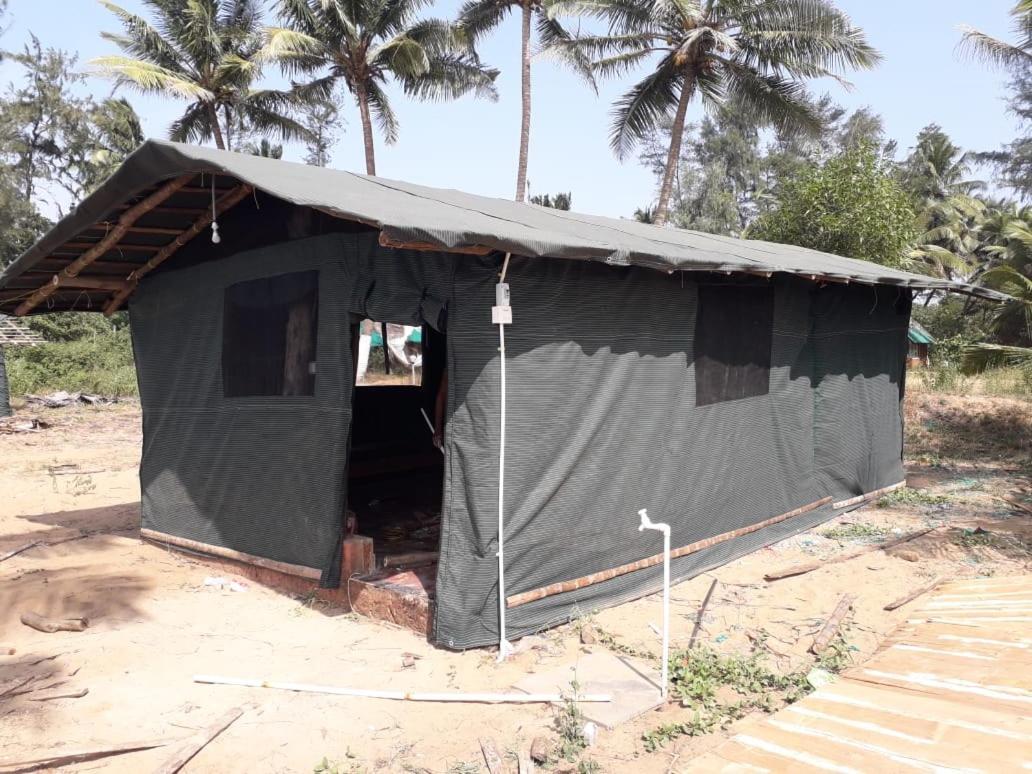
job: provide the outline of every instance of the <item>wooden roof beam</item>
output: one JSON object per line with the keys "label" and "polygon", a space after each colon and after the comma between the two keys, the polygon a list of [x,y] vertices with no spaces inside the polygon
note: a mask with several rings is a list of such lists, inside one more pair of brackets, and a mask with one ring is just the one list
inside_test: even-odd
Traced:
{"label": "wooden roof beam", "polygon": [[[127,229],[127,232],[132,233],[167,235],[176,235],[180,233],[181,229],[166,227],[150,227],[132,226]],[[116,225],[110,222],[102,222],[93,225],[88,228],[92,230],[107,231]]]}
{"label": "wooden roof beam", "polygon": [[103,309],[105,316],[113,315],[135,290],[140,280],[177,252],[182,247],[199,234],[218,217],[252,193],[253,187],[249,185],[240,185],[217,200],[213,212],[209,210],[153,257],[129,275]]}
{"label": "wooden roof beam", "polygon": [[400,241],[390,238],[381,230],[378,241],[381,246],[396,249],[407,249],[421,251],[426,251],[483,256],[496,252],[494,248],[481,245],[474,245],[449,248],[441,247],[427,242],[415,241],[408,242]]}
{"label": "wooden roof beam", "polygon": [[80,272],[115,245],[125,234],[128,228],[134,224],[137,219],[186,186],[196,173],[190,173],[169,181],[123,213],[119,218],[116,226],[99,242],[93,246],[54,276],[54,280],[40,288],[22,303],[15,311],[16,316],[25,316],[59,289],[63,282],[76,278]]}

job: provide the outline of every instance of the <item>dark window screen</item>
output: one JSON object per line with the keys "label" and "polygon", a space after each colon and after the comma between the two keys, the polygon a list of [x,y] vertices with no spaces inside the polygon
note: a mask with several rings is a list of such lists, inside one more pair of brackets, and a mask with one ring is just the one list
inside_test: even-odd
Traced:
{"label": "dark window screen", "polygon": [[222,359],[224,397],[314,395],[317,327],[318,271],[309,271],[282,275],[234,284],[225,290]]}
{"label": "dark window screen", "polygon": [[773,288],[769,286],[703,285],[699,285],[699,300],[694,340],[695,360],[696,404],[703,405],[767,394],[769,390],[773,319]]}

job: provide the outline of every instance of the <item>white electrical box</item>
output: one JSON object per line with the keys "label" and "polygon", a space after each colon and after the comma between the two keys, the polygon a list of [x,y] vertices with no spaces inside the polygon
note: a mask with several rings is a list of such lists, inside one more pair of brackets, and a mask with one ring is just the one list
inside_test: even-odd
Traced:
{"label": "white electrical box", "polygon": [[503,306],[496,306],[492,307],[492,324],[512,324],[512,307],[507,305]]}

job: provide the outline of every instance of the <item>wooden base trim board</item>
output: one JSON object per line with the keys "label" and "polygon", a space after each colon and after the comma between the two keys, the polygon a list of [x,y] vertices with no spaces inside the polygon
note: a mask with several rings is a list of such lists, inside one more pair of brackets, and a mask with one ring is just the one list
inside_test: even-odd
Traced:
{"label": "wooden base trim board", "polygon": [[902,488],[906,486],[906,480],[888,486],[844,500],[835,502],[831,505],[835,509],[840,509],[872,500],[882,496],[892,491]]}
{"label": "wooden base trim board", "polygon": [[[572,591],[609,580],[636,571],[663,563],[664,554],[660,553],[637,561],[570,580],[555,583],[547,586],[506,597],[506,607],[512,608],[553,595]],[[827,496],[819,500],[757,523],[701,540],[671,551],[671,559],[682,557],[753,532],[814,510],[831,502],[833,497]]]}
{"label": "wooden base trim board", "polygon": [[140,534],[142,538],[155,542],[166,544],[194,551],[249,564],[259,567],[312,580],[319,582],[322,573],[317,569],[278,561],[256,556],[226,548],[184,538],[148,529],[141,529]]}

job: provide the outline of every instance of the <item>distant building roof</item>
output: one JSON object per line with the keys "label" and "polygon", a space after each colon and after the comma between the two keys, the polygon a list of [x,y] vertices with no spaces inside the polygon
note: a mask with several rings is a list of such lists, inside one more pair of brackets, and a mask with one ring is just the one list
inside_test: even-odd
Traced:
{"label": "distant building roof", "polygon": [[921,344],[931,344],[936,341],[925,328],[915,321],[911,321],[908,332],[908,337],[911,342]]}
{"label": "distant building roof", "polygon": [[42,337],[20,322],[10,317],[0,314],[0,346],[32,346],[44,343]]}

